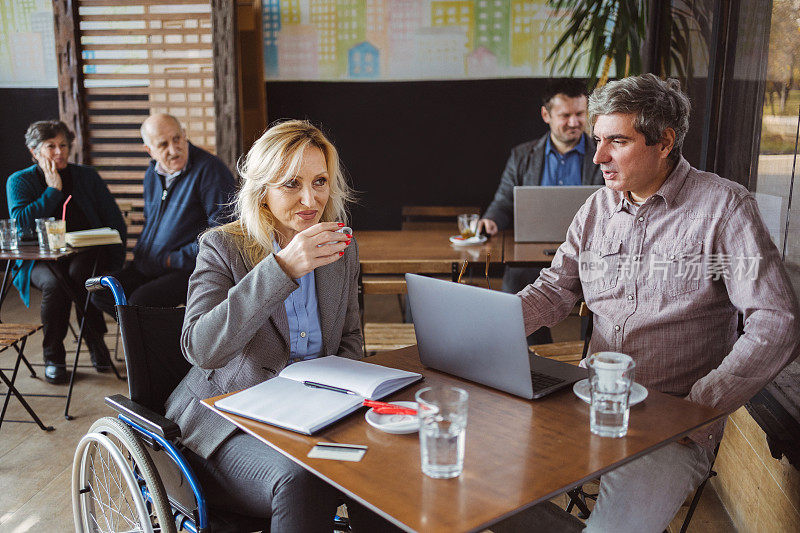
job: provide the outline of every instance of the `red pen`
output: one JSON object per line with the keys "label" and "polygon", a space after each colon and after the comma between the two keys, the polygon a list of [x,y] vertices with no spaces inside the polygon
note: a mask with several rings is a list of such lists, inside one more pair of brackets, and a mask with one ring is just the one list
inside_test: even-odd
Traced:
{"label": "red pen", "polygon": [[417,415],[417,410],[389,403],[365,399],[362,404],[368,407],[372,407],[377,414],[392,414],[413,415]]}

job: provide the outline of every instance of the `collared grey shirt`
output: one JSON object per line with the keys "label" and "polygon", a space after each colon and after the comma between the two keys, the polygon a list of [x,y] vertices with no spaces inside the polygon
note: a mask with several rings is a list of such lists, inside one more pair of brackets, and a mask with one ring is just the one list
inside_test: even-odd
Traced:
{"label": "collared grey shirt", "polygon": [[187,168],[188,164],[188,156],[187,161],[183,168],[177,171],[171,173],[167,170],[157,161],[155,167],[155,172],[159,175],[164,177],[164,188],[168,189],[178,176]]}
{"label": "collared grey shirt", "polygon": [[[626,353],[636,361],[635,380],[647,387],[729,412],[743,405],[797,355],[800,336],[797,301],[779,254],[759,215],[755,199],[744,187],[713,174],[699,171],[682,158],[658,191],[637,208],[620,193],[604,188],[592,195],[577,213],[562,244],[555,255],[550,268],[544,269],[537,281],[520,292],[527,334],[542,326],[551,326],[564,319],[581,296],[594,314],[594,329],[590,346],[591,352],[608,350]],[[720,440],[723,426],[719,423],[694,433],[691,438],[707,448]],[[738,311],[744,316],[744,335],[737,337]]]}

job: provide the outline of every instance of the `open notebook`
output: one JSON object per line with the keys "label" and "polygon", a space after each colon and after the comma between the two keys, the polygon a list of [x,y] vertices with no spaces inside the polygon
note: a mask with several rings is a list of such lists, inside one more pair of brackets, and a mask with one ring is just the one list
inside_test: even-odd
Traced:
{"label": "open notebook", "polygon": [[66,241],[70,246],[75,247],[114,244],[121,244],[122,242],[119,232],[115,229],[104,227],[93,229],[69,232],[65,234]]}
{"label": "open notebook", "polygon": [[215,407],[221,410],[301,433],[311,434],[327,426],[359,408],[364,399],[379,399],[421,379],[421,374],[386,367],[331,355],[289,365],[276,377],[215,402]]}

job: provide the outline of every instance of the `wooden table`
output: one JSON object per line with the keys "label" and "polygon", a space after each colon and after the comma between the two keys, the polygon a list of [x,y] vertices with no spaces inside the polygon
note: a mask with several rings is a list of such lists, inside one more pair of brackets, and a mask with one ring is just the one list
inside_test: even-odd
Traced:
{"label": "wooden table", "polygon": [[[89,327],[83,318],[89,303],[89,293],[82,302],[74,289],[68,275],[58,264],[59,260],[77,253],[93,250],[95,254],[91,277],[96,274],[100,247],[106,245],[99,245],[77,248],[68,247],[62,250],[44,252],[40,250],[38,244],[20,245],[17,250],[0,250],[0,260],[5,260],[6,264],[0,292],[0,309],[6,297],[12,283],[11,269],[16,260],[44,261],[54,275],[65,292],[75,305],[76,312],[81,311],[79,315],[80,326],[77,339],[77,345],[67,395],[45,395],[57,397],[66,397],[64,416],[68,420],[72,419],[69,411],[82,342],[84,338],[85,327]],[[110,361],[111,368],[118,379],[124,379],[119,373],[115,365]],[[36,375],[30,363],[25,359],[24,361],[31,373],[32,377]]]}
{"label": "wooden table", "polygon": [[493,264],[501,263],[516,266],[546,267],[550,265],[553,256],[544,251],[554,251],[562,243],[515,243],[513,231],[504,231],[491,238],[483,245],[462,247],[451,244],[448,239],[454,232],[447,230],[412,230],[386,231],[368,230],[355,232],[359,248],[359,256],[363,274],[436,273],[450,273],[454,264],[458,266],[465,258],[472,263],[484,264],[487,252],[491,253],[490,260]]}
{"label": "wooden table", "polygon": [[[543,243],[537,242],[523,243],[519,243],[514,240],[514,231],[505,231],[502,236],[503,244],[503,263],[511,266],[526,267],[549,267],[552,260],[554,251],[559,247],[561,243]],[[545,253],[547,251],[552,253]]]}
{"label": "wooden table", "polygon": [[[458,385],[469,392],[469,409],[464,472],[457,478],[446,480],[431,479],[421,473],[418,434],[390,435],[366,424],[363,409],[313,436],[305,436],[216,410],[212,403],[223,396],[202,401],[205,405],[326,481],[407,531],[478,531],[529,506],[546,500],[618,466],[681,437],[699,427],[724,416],[722,412],[653,391],[643,403],[631,408],[629,435],[621,439],[601,438],[589,433],[589,407],[567,389],[538,400],[530,401],[422,367],[415,345],[369,358],[370,362],[423,373],[425,380],[391,396],[390,400],[413,400],[413,393],[425,385]],[[316,442],[363,444],[369,447],[362,461],[354,463],[307,458],[307,454]]]}
{"label": "wooden table", "polygon": [[503,240],[499,238],[489,239],[485,244],[478,246],[456,246],[450,243],[448,238],[456,232],[448,230],[420,230],[380,231],[353,231],[359,245],[359,257],[363,274],[440,273],[451,273],[453,268],[466,259],[473,263],[484,264],[487,252],[491,253],[491,263],[501,263],[503,255]]}

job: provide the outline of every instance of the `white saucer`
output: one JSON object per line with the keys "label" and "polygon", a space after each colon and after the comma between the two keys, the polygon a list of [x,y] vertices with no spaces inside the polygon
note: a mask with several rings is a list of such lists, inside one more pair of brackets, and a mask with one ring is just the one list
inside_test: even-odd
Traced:
{"label": "white saucer", "polygon": [[[379,414],[375,413],[372,408],[365,413],[365,420],[372,426],[387,433],[396,434],[405,434],[417,432],[419,428],[419,420],[415,415]],[[410,401],[397,401],[388,403],[417,410],[417,403]]]}
{"label": "white saucer", "polygon": [[[643,401],[648,396],[648,390],[643,386],[634,382],[632,386],[629,401],[629,406],[635,405]],[[573,392],[582,400],[587,403],[591,401],[588,379],[584,379],[575,383],[573,387]]]}
{"label": "white saucer", "polygon": [[451,236],[449,239],[452,244],[458,246],[468,246],[481,245],[487,241],[487,235],[481,235],[465,239],[459,236]]}

